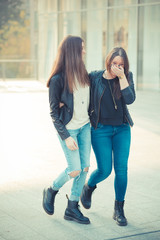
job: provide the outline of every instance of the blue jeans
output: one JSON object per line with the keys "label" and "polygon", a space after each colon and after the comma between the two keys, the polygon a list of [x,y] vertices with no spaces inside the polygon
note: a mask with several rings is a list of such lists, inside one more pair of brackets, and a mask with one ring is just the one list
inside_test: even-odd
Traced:
{"label": "blue jeans", "polygon": [[66,182],[72,178],[69,174],[74,171],[80,171],[80,174],[73,179],[73,182],[71,190],[71,194],[69,198],[72,201],[79,201],[80,196],[84,185],[87,174],[87,171],[84,171],[84,169],[90,166],[90,160],[91,142],[91,138],[90,123],[89,123],[78,129],[74,130],[68,130],[70,134],[70,135],[76,142],[79,148],[78,150],[72,151],[66,146],[65,140],[61,140],[60,136],[59,139],[66,158],[68,166],[54,181],[53,184],[53,189],[55,190],[59,190]]}
{"label": "blue jeans", "polygon": [[127,185],[127,176],[128,160],[130,148],[130,144],[131,138],[130,127],[128,123],[117,126],[103,125],[99,123],[97,129],[91,128],[91,137],[93,149],[96,157],[97,164],[97,168],[91,175],[88,181],[88,185],[91,187],[95,186],[98,183],[102,181],[107,178],[110,174],[112,170],[112,159],[114,164],[115,176],[114,184],[115,192],[115,199],[118,201],[124,201]]}

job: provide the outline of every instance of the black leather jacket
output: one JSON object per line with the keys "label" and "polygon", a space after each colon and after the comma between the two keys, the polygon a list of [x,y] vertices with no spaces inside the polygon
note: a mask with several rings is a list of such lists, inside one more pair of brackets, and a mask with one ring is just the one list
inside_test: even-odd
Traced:
{"label": "black leather jacket", "polygon": [[[65,126],[71,120],[73,113],[73,94],[69,92],[70,91],[66,88],[64,88],[64,79],[62,74],[58,74],[56,75],[55,75],[51,78],[49,86],[49,94],[50,114],[55,127],[61,138],[63,140],[69,137],[70,135],[68,131]],[[61,102],[64,104],[60,109],[59,104]]]}
{"label": "black leather jacket", "polygon": [[[95,71],[90,73],[89,75],[91,87],[91,96],[90,111],[89,109],[90,115],[90,120],[92,125],[96,130],[98,123],[99,119],[100,107],[101,99],[105,90],[106,86],[104,85],[102,81],[102,77],[104,70],[102,71]],[[133,80],[133,76],[131,72],[129,72],[129,86],[121,91],[123,104],[125,118],[131,127],[132,125],[133,127],[133,122],[127,107],[126,105],[128,105],[134,102],[135,98],[135,93]]]}

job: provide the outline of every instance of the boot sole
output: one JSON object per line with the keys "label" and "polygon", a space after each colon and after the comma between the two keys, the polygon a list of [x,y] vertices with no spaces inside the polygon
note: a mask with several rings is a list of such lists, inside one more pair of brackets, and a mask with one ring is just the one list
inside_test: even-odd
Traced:
{"label": "boot sole", "polygon": [[118,223],[116,218],[114,216],[113,219],[117,222],[115,223],[119,226],[127,226],[129,224],[127,223]]}
{"label": "boot sole", "polygon": [[80,199],[82,204],[85,209],[90,209],[91,208],[91,204],[90,206],[86,206],[83,201],[81,197]]}
{"label": "boot sole", "polygon": [[45,208],[44,201],[45,194],[45,190],[43,190],[43,201],[42,205],[45,212],[49,215],[53,215],[55,213],[50,212]]}
{"label": "boot sole", "polygon": [[90,224],[90,221],[86,222],[83,222],[79,221],[76,219],[72,217],[64,215],[64,219],[70,221],[74,221],[81,224]]}

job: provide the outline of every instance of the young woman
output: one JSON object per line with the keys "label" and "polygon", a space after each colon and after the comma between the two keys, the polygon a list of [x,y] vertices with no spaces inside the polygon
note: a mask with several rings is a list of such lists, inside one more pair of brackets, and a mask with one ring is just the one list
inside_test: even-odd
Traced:
{"label": "young woman", "polygon": [[89,103],[89,79],[83,60],[83,55],[85,54],[84,43],[80,37],[72,36],[67,36],[62,42],[59,47],[56,59],[54,63],[50,78],[47,83],[49,90],[50,114],[55,127],[58,133],[59,139],[67,161],[67,168],[54,180],[52,185],[43,191],[43,207],[46,212],[51,215],[54,214],[54,205],[55,197],[59,190],[65,183],[73,178],[73,182],[71,190],[71,194],[68,200],[68,205],[65,211],[64,218],[67,220],[75,221],[79,223],[86,224],[90,223],[89,219],[82,214],[78,207],[78,202],[84,185],[90,162],[90,154],[91,144],[90,127],[88,111]]}
{"label": "young woman", "polygon": [[132,74],[129,70],[129,64],[127,55],[124,49],[117,47],[112,50],[108,55],[105,62],[106,68],[104,71],[95,71],[90,74],[91,88],[91,101],[90,118],[92,126],[91,129],[91,140],[97,163],[97,168],[91,175],[86,185],[84,186],[81,197],[81,201],[84,207],[88,209],[91,207],[91,196],[98,183],[106,179],[110,174],[112,170],[112,161],[114,165],[115,175],[114,187],[115,189],[115,204],[113,217],[116,221],[118,225],[123,226],[127,225],[127,220],[125,217],[123,209],[124,202],[127,184],[127,166],[130,148],[130,141],[131,139],[130,126],[134,126],[126,105],[133,103],[135,99],[135,93]]}

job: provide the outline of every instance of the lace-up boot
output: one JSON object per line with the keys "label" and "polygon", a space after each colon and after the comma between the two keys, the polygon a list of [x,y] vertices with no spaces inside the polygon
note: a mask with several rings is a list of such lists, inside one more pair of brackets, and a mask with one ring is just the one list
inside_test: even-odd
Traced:
{"label": "lace-up boot", "polygon": [[115,201],[114,211],[113,218],[119,226],[126,226],[128,224],[127,221],[126,217],[125,217],[123,208],[124,206],[124,201]]}
{"label": "lace-up boot", "polygon": [[89,218],[88,218],[84,216],[83,215],[80,210],[79,207],[78,202],[76,201],[72,201],[68,200],[68,205],[65,211],[64,218],[66,220],[74,221],[82,224],[89,224],[90,222]]}

